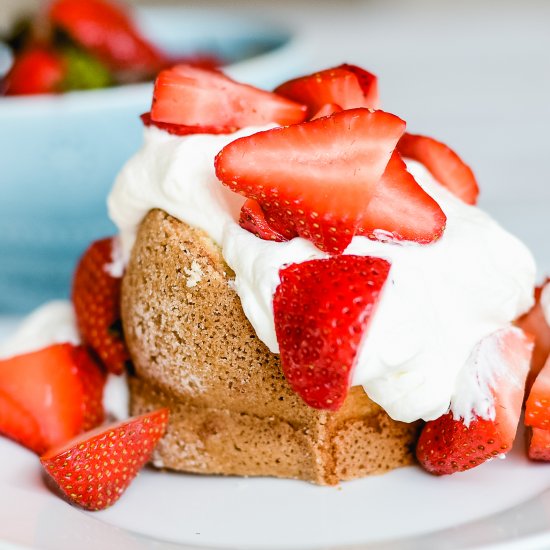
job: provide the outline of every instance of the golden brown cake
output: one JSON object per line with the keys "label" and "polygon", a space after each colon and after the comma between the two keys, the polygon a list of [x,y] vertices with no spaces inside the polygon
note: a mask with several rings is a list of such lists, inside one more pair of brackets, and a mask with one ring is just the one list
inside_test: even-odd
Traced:
{"label": "golden brown cake", "polygon": [[290,388],[281,372],[278,355],[272,354],[258,338],[243,312],[239,297],[232,288],[233,273],[224,261],[220,250],[206,234],[154,209],[142,222],[123,281],[122,292],[122,316],[126,340],[135,366],[135,376],[130,379],[131,413],[138,414],[164,406],[171,409],[170,426],[154,455],[154,465],[182,471],[217,474],[298,478],[321,484],[329,484],[383,472],[412,463],[418,423],[408,424],[394,421],[358,387],[352,388],[342,408],[337,413],[310,408]]}

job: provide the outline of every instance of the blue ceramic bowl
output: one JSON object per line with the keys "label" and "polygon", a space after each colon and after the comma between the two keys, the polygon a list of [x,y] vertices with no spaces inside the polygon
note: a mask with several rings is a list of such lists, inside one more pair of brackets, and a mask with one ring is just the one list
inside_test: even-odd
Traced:
{"label": "blue ceramic bowl", "polygon": [[[114,228],[107,217],[105,198],[118,171],[131,154],[137,150],[142,139],[141,124],[137,116],[150,108],[152,84],[138,84],[94,91],[74,92],[59,96],[0,98],[0,314],[25,312],[50,298],[68,296],[72,271],[79,256],[92,240],[114,233]],[[146,8],[136,13],[144,34],[173,54],[204,52],[216,54],[227,62],[226,71],[235,78],[261,86],[271,87],[303,70],[305,50],[289,31],[272,24],[240,16],[234,13],[176,8]]]}

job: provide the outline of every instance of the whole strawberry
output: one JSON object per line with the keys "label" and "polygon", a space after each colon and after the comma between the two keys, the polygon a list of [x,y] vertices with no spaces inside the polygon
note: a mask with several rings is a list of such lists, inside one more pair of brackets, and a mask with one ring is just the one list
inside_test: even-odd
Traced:
{"label": "whole strawberry", "polygon": [[113,249],[113,238],[107,238],[95,242],[89,247],[80,260],[75,272],[72,291],[72,296],[78,327],[82,340],[95,351],[109,372],[116,374],[122,374],[130,358],[122,334],[120,314],[120,294],[121,278],[113,277],[108,271],[108,266],[112,263]]}

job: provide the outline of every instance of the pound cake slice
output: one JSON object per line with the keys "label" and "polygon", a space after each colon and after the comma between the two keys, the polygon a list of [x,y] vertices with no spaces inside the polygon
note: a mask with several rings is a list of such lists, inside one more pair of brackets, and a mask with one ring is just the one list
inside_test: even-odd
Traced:
{"label": "pound cake slice", "polygon": [[295,478],[326,484],[383,472],[412,463],[419,423],[395,422],[357,386],[353,388],[342,407],[336,412],[315,409],[305,404],[290,387],[280,369],[279,356],[270,352],[260,340],[243,312],[239,298],[233,287],[234,274],[224,260],[220,248],[202,231],[179,221],[160,210],[152,210],[141,225],[123,281],[121,306],[126,340],[134,361],[135,376],[130,377],[131,414],[140,414],[166,406],[171,410],[169,429],[154,453],[154,465],[188,472]]}

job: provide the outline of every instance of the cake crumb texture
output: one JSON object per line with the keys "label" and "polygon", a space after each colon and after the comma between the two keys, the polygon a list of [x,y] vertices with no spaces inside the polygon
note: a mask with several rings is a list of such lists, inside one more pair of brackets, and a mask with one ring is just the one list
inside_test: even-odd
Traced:
{"label": "cake crumb texture", "polygon": [[[170,425],[154,454],[153,463],[166,468],[190,472],[231,475],[268,476],[303,479],[320,484],[329,484],[383,472],[413,463],[413,448],[420,425],[395,422],[358,387],[352,388],[342,408],[337,413],[310,408],[292,391],[280,369],[279,359],[257,337],[242,309],[239,298],[231,284],[234,274],[224,261],[219,247],[204,233],[181,222],[159,210],[152,210],[141,224],[122,286],[122,314],[125,336],[135,367],[135,376],[130,378],[131,412],[137,415],[166,405],[171,409]],[[190,273],[199,275],[189,284]]]}

